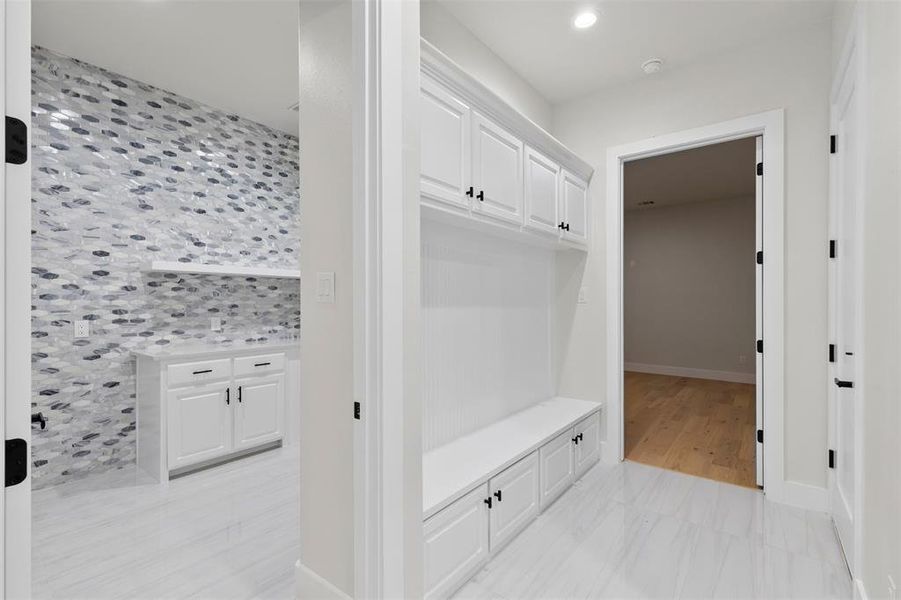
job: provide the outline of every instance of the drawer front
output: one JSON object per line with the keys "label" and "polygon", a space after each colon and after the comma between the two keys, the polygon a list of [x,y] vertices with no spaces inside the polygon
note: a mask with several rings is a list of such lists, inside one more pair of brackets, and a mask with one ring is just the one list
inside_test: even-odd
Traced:
{"label": "drawer front", "polygon": [[198,384],[231,378],[231,359],[217,359],[212,360],[173,364],[168,366],[167,370],[168,384],[169,388],[180,386]]}
{"label": "drawer front", "polygon": [[285,357],[284,353],[269,354],[249,356],[234,358],[235,370],[235,376],[238,377],[266,373],[274,371],[282,371],[285,367]]}

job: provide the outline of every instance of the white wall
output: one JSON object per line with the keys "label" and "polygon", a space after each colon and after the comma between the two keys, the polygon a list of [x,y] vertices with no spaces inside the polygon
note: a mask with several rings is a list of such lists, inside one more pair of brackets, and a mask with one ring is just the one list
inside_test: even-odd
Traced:
{"label": "white wall", "polygon": [[554,256],[552,251],[514,244],[507,240],[433,221],[423,221],[422,240],[422,346],[423,450],[427,451],[553,396],[555,389],[551,351]]}
{"label": "white wall", "polygon": [[544,97],[437,2],[433,0],[421,2],[421,35],[509,104],[541,127],[549,129],[552,119],[552,106]]}
{"label": "white wall", "polygon": [[[785,334],[785,479],[818,486],[826,486],[825,451],[827,434],[825,349],[827,322],[826,296],[827,178],[828,103],[830,78],[830,30],[823,26],[718,55],[679,70],[666,71],[626,86],[608,90],[555,107],[553,134],[597,169],[590,185],[595,208],[603,205],[606,184],[605,161],[608,147],[783,107],[786,115],[786,174],[785,319],[788,324]],[[592,219],[592,242],[581,283],[587,287],[589,302],[576,308],[571,325],[563,335],[560,393],[596,400],[605,398],[605,243],[603,211],[594,209]]]}
{"label": "white wall", "polygon": [[626,211],[624,215],[624,304],[624,362],[638,365],[673,367],[723,372],[738,380],[753,381],[755,364],[755,198],[745,197]]}

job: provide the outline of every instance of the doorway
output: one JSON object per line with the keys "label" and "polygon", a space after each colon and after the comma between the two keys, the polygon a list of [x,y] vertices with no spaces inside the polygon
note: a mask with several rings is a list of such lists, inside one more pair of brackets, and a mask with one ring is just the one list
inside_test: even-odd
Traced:
{"label": "doorway", "polygon": [[757,488],[757,325],[759,293],[755,255],[759,247],[757,237],[758,150],[761,141],[755,136],[627,162],[624,168],[623,248],[625,459],[748,487]]}

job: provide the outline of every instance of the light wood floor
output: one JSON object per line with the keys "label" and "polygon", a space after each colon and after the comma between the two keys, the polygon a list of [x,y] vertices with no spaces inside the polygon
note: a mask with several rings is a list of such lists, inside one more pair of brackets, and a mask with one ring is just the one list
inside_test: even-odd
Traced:
{"label": "light wood floor", "polygon": [[756,449],[755,402],[755,385],[639,373],[625,372],[625,457],[630,460],[746,487],[756,487],[755,453]]}

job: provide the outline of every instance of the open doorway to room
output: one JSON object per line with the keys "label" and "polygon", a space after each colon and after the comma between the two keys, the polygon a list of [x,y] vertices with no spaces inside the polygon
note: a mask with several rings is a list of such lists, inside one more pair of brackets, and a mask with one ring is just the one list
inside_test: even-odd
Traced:
{"label": "open doorway to room", "polygon": [[747,487],[762,485],[757,466],[758,395],[757,388],[760,289],[755,254],[758,244],[759,175],[757,169],[760,138],[750,137],[627,162],[623,170],[624,455],[627,459]]}

